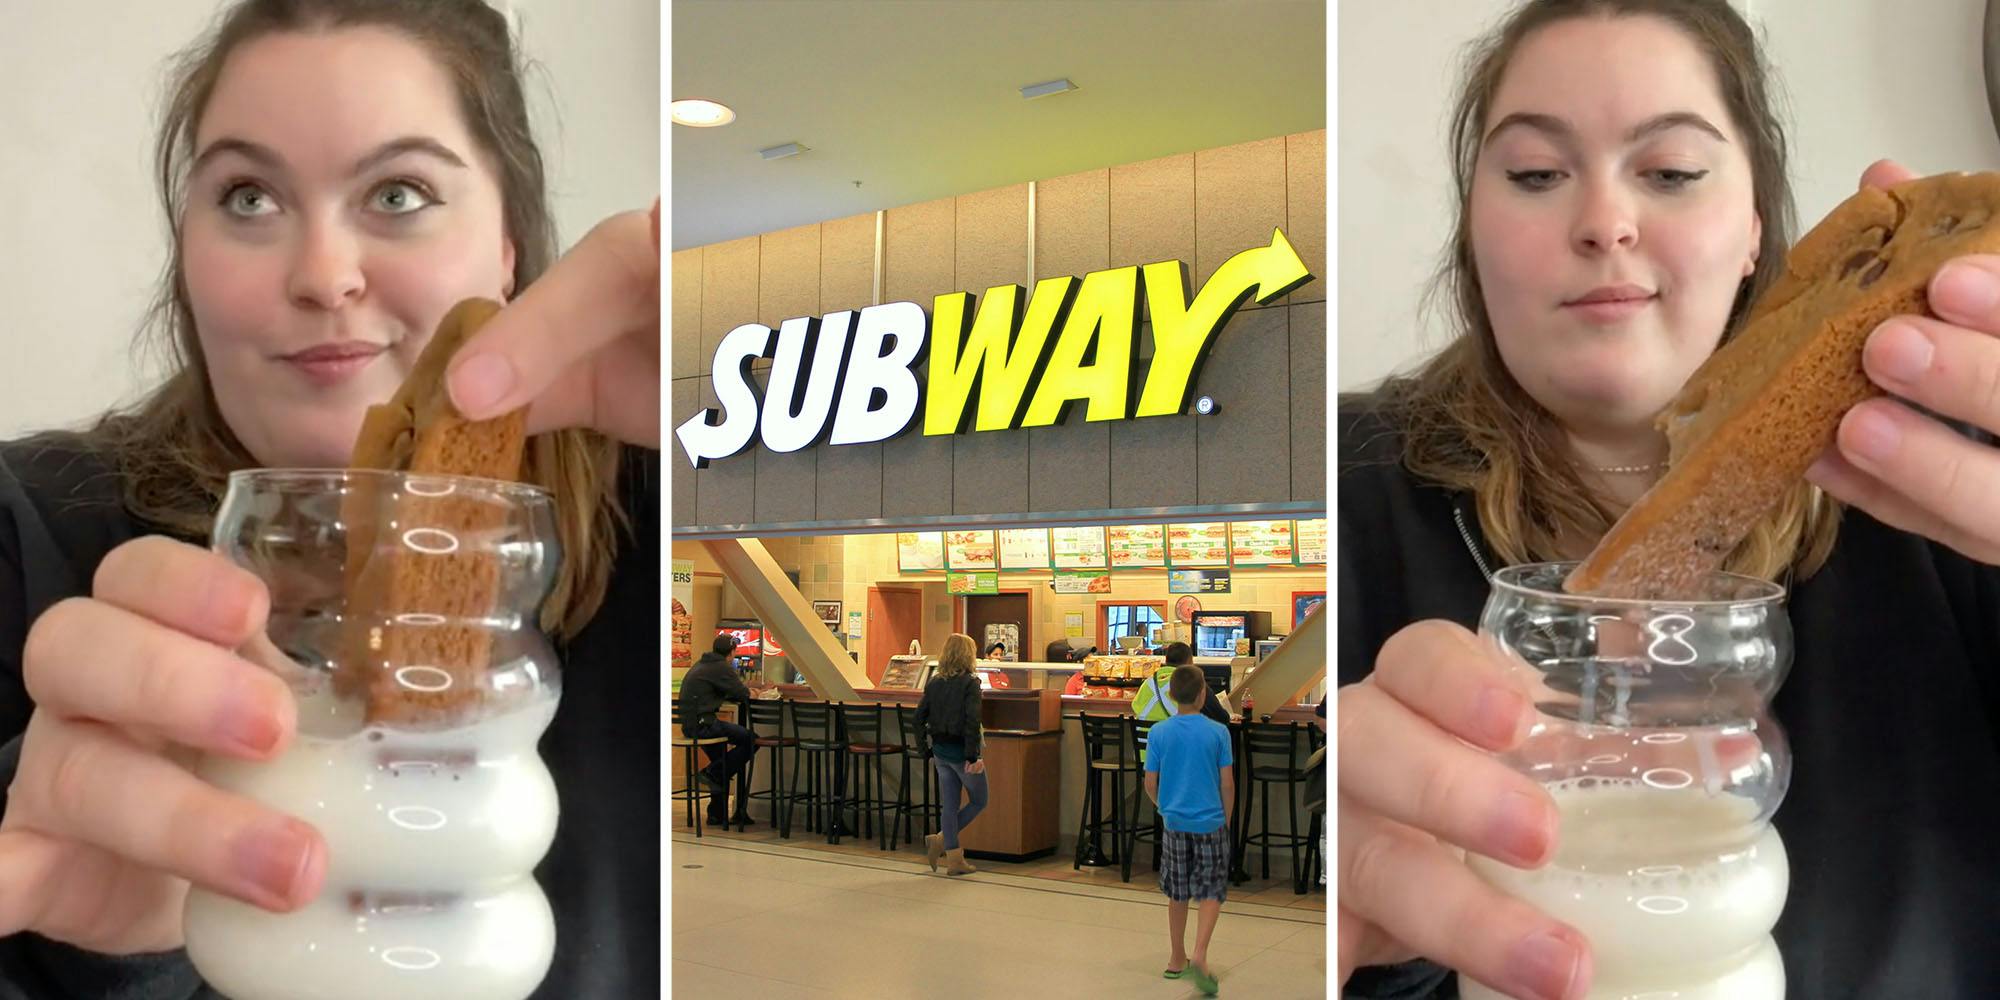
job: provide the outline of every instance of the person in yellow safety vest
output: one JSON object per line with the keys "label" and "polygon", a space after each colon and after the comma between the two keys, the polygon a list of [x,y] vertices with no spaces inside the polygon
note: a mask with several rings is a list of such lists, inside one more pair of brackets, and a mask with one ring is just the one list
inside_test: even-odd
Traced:
{"label": "person in yellow safety vest", "polygon": [[[1160,722],[1175,714],[1176,707],[1169,693],[1169,683],[1175,667],[1192,664],[1193,650],[1187,643],[1175,642],[1164,647],[1165,664],[1151,676],[1145,679],[1137,690],[1132,701],[1132,711],[1135,717],[1144,721]],[[1230,724],[1230,712],[1213,690],[1206,688],[1200,710],[1203,714],[1226,726]],[[1144,760],[1145,749],[1140,747],[1141,759]]]}

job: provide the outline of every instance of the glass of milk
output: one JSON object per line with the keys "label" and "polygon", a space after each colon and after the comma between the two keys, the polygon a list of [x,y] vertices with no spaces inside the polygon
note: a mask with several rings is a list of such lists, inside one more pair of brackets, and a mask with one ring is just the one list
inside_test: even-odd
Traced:
{"label": "glass of milk", "polygon": [[[1627,601],[1567,595],[1561,585],[1574,564],[1535,564],[1508,568],[1495,575],[1479,630],[1513,665],[1513,679],[1537,706],[1537,718],[1524,745],[1502,759],[1544,785],[1559,808],[1559,831],[1552,859],[1535,871],[1472,854],[1467,862],[1492,884],[1582,931],[1591,941],[1596,971],[1591,998],[1705,1000],[1781,1000],[1785,975],[1771,932],[1785,901],[1789,875],[1784,847],[1770,821],[1790,781],[1790,751],[1768,708],[1790,665],[1793,644],[1781,586],[1747,577],[1716,573],[1687,601]],[[1501,995],[1461,976],[1462,996],[1474,1000]]]}
{"label": "glass of milk", "polygon": [[233,475],[213,531],[212,548],[259,576],[272,592],[268,630],[242,652],[286,678],[298,703],[299,735],[279,757],[263,762],[206,757],[196,772],[211,783],[313,824],[329,845],[325,884],[317,899],[293,913],[276,914],[196,888],[184,910],[186,947],[203,979],[234,1000],[319,1000],[325,998],[516,1000],[529,996],[547,973],[554,947],[553,914],[532,872],[552,842],[558,814],[555,787],[536,750],[560,697],[557,658],[537,619],[562,559],[550,495],[519,483],[362,470],[254,470]]}

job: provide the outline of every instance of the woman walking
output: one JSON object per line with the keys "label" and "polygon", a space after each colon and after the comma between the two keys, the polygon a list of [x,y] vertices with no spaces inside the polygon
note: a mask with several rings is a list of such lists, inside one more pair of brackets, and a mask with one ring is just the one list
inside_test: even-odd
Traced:
{"label": "woman walking", "polygon": [[[962,875],[977,870],[967,862],[958,841],[961,832],[987,804],[988,790],[981,754],[981,684],[972,670],[976,646],[969,635],[954,633],[946,640],[933,678],[928,683],[916,712],[917,727],[931,750],[941,797],[941,832],[926,835],[926,856],[934,872],[941,856],[946,862],[948,875]],[[970,800],[961,807],[961,788]]]}

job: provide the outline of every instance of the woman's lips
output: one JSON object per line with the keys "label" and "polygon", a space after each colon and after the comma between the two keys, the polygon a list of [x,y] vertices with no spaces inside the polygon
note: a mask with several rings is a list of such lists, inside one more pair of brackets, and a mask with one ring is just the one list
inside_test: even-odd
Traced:
{"label": "woman's lips", "polygon": [[319,346],[284,356],[280,359],[291,365],[317,386],[332,386],[353,377],[375,360],[384,350],[383,346],[370,344],[339,344]]}
{"label": "woman's lips", "polygon": [[1657,293],[1638,292],[1634,291],[1592,295],[1565,303],[1562,308],[1567,313],[1594,324],[1615,324],[1629,319],[1652,305],[1658,298]]}

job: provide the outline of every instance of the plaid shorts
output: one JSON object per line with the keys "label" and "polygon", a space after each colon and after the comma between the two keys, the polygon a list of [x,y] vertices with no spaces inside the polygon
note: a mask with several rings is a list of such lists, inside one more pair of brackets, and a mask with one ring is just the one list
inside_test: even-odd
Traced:
{"label": "plaid shorts", "polygon": [[1159,871],[1161,889],[1170,900],[1179,901],[1211,899],[1221,901],[1226,899],[1227,879],[1231,848],[1227,824],[1210,833],[1194,834],[1165,829],[1163,833]]}

